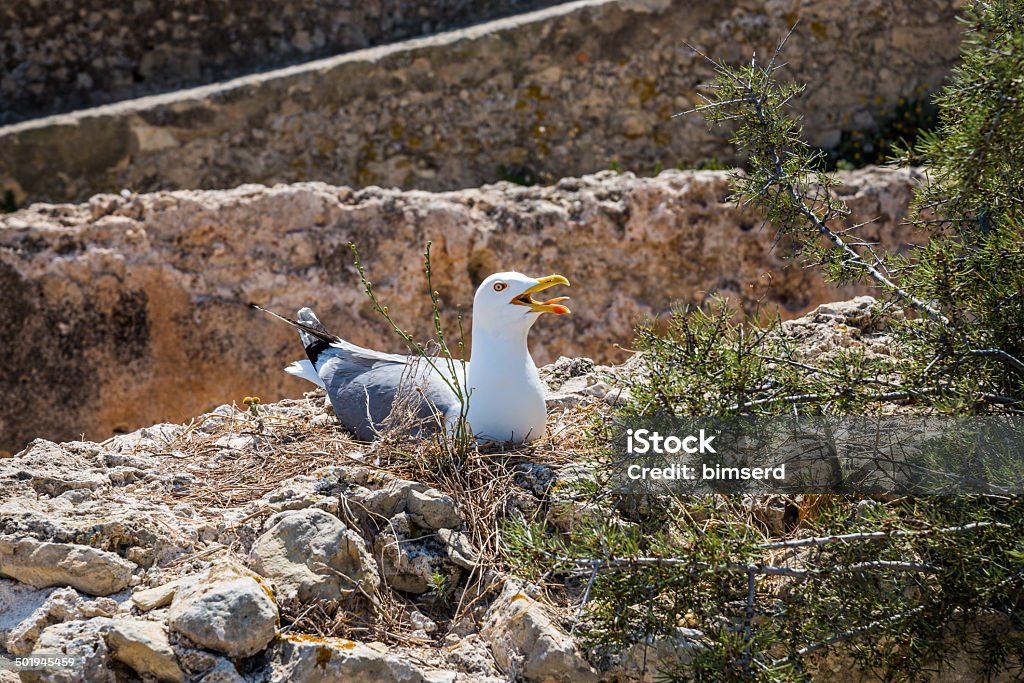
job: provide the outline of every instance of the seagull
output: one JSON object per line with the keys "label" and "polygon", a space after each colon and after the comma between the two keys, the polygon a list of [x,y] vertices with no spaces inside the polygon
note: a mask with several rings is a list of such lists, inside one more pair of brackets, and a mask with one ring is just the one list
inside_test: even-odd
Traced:
{"label": "seagull", "polygon": [[310,308],[301,308],[295,321],[252,304],[257,309],[298,328],[308,359],[292,363],[285,371],[324,388],[340,423],[363,441],[373,441],[384,428],[396,402],[410,406],[421,426],[411,431],[417,437],[436,430],[439,416],[449,430],[464,412],[463,399],[469,401],[464,413],[471,433],[479,444],[520,444],[541,438],[546,432],[546,409],[544,391],[527,343],[528,333],[543,312],[563,316],[571,311],[561,303],[569,297],[560,297],[537,302],[532,295],[557,285],[570,285],[561,274],[535,278],[516,272],[490,274],[478,287],[473,302],[471,359],[469,363],[443,358],[391,354],[363,348],[328,333]]}

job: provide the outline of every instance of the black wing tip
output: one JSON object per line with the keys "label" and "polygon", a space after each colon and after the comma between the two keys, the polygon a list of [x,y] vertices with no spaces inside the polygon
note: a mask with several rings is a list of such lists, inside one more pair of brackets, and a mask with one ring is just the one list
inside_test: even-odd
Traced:
{"label": "black wing tip", "polygon": [[[308,334],[317,339],[320,343],[313,343],[317,347],[316,354],[318,355],[328,348],[331,344],[342,341],[340,338],[323,330],[318,329],[303,321],[297,321],[264,308],[254,303],[250,303],[249,307],[253,309],[261,311],[298,329]],[[311,360],[315,361],[311,356]]]}

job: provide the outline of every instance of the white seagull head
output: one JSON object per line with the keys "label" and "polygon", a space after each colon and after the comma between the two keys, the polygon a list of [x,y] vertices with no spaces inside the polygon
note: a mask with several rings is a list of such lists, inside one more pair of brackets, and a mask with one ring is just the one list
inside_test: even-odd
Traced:
{"label": "white seagull head", "polygon": [[557,285],[569,286],[569,281],[561,275],[552,275],[536,278],[516,272],[504,272],[491,275],[482,282],[475,294],[473,308],[473,321],[474,329],[482,328],[499,336],[511,333],[528,331],[542,313],[566,314],[571,311],[561,303],[570,297],[558,297],[544,301],[536,301],[532,295]]}

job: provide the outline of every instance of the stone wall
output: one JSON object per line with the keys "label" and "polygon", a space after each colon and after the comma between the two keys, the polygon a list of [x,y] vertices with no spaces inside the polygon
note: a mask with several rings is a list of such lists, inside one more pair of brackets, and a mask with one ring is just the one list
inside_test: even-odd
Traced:
{"label": "stone wall", "polygon": [[509,178],[546,182],[615,167],[642,173],[710,160],[736,161],[725,130],[709,131],[699,116],[671,117],[700,103],[700,87],[712,77],[713,67],[685,46],[691,43],[717,59],[735,62],[768,55],[792,25],[796,26],[783,55],[787,77],[809,84],[799,103],[810,141],[826,147],[838,142],[843,131],[871,129],[879,115],[903,98],[922,97],[940,83],[958,56],[960,27],[954,19],[960,0],[728,0],[584,0],[445,34],[361,51],[226,83],[0,128],[0,192],[19,205],[32,200],[82,200],[95,193],[186,188],[230,188],[245,182],[273,183],[318,180],[334,184],[448,190]]}
{"label": "stone wall", "polygon": [[429,34],[553,4],[554,0],[377,0],[266,1],[196,0],[111,2],[104,0],[24,0],[2,4],[0,15],[0,124],[211,82],[320,57]]}
{"label": "stone wall", "polygon": [[[621,362],[638,318],[665,315],[674,302],[701,303],[717,292],[751,307],[760,298],[789,318],[813,306],[870,290],[826,286],[814,270],[787,263],[772,245],[774,234],[756,216],[728,202],[727,173],[667,171],[649,180],[606,172],[595,176],[560,181],[556,186],[527,188],[508,184],[443,194],[335,187],[317,183],[273,187],[245,186],[229,191],[182,191],[128,196],[102,195],[80,205],[38,205],[0,218],[0,449],[17,450],[29,439],[106,438],[111,432],[163,421],[186,419],[218,404],[257,394],[265,401],[299,394],[311,386],[284,374],[280,368],[303,355],[294,331],[246,308],[250,301],[287,313],[310,304],[332,331],[360,345],[401,352],[402,344],[373,311],[354,273],[348,241],[357,242],[371,281],[398,321],[424,340],[431,332],[429,302],[422,273],[422,249],[432,239],[434,283],[441,295],[450,332],[456,307],[469,307],[477,284],[491,272],[514,269],[534,276],[559,272],[571,280],[572,315],[543,318],[531,336],[535,360],[546,363],[562,355]],[[852,206],[851,222],[877,220],[867,228],[871,239],[896,250],[915,237],[902,225],[915,173],[867,170],[843,177],[838,191]]]}

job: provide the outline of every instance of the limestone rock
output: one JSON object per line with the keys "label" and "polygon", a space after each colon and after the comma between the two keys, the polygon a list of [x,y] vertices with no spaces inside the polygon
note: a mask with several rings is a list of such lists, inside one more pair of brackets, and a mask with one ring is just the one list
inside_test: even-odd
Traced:
{"label": "limestone rock", "polygon": [[108,451],[120,454],[124,457],[129,458],[141,453],[151,453],[164,452],[175,439],[185,431],[185,427],[178,424],[162,423],[139,429],[130,433],[118,435],[105,442],[104,446]]}
{"label": "limestone rock", "polygon": [[471,570],[477,566],[478,554],[469,537],[466,533],[447,529],[438,530],[438,538],[444,543],[448,558],[454,564],[464,569]]}
{"label": "limestone rock", "polygon": [[617,682],[624,683],[657,683],[665,679],[666,673],[688,665],[692,662],[694,654],[702,648],[701,642],[703,635],[699,630],[679,628],[672,637],[658,637],[646,642],[635,643],[621,656],[621,661],[612,667]]}
{"label": "limestone rock", "polygon": [[239,674],[237,669],[233,663],[227,660],[222,659],[211,669],[210,669],[199,679],[200,683],[246,683],[245,679]]}
{"label": "limestone rock", "polygon": [[114,683],[114,677],[107,665],[109,652],[105,639],[111,620],[101,616],[84,621],[71,621],[50,626],[42,632],[32,652],[31,656],[48,657],[72,656],[78,659],[78,665],[72,668],[51,668],[20,672],[22,683]]}
{"label": "limestone rock", "polygon": [[162,489],[174,475],[162,474],[157,453],[165,452],[171,435],[184,429],[179,425],[158,425],[102,443],[76,442],[58,444],[39,439],[12,458],[0,458],[0,535],[104,548],[117,548],[120,556],[142,567],[173,560],[188,549],[198,540],[191,530],[183,529],[176,516],[160,498],[141,495],[119,496],[126,489]]}
{"label": "limestone rock", "polygon": [[[449,496],[423,484],[402,479],[386,473],[358,466],[330,466],[315,476],[293,478],[263,498],[260,504],[273,509],[301,508],[306,514],[298,516],[283,512],[274,517],[271,526],[282,520],[293,520],[296,526],[305,527],[310,520],[328,521],[333,533],[343,533],[334,516],[323,511],[325,501],[343,499],[347,510],[356,516],[360,525],[371,530],[373,555],[384,583],[391,588],[417,594],[429,591],[440,576],[447,590],[455,588],[464,569],[475,567],[476,553],[466,536],[459,530],[465,523],[456,502]],[[300,544],[285,543],[293,549],[285,553],[278,534],[269,531],[256,542],[254,555],[275,581],[285,574],[297,572],[292,579],[284,579],[285,595],[291,594],[290,584],[310,582],[309,572],[320,575],[316,582],[321,583],[336,570],[321,560],[321,551],[300,550]],[[280,566],[276,575],[266,565],[268,557],[282,558],[290,553],[295,559],[287,570]],[[306,537],[306,532],[297,533],[290,525],[279,530],[286,536]],[[336,540],[322,545],[325,553]],[[377,584],[371,582],[366,586],[375,589]],[[363,575],[368,577],[373,573],[363,570]]]}
{"label": "limestone rock", "polygon": [[444,528],[460,528],[464,521],[455,501],[451,497],[421,483],[409,481],[359,468],[348,468],[343,480],[351,486],[346,492],[346,497],[364,506],[374,514],[388,518],[400,513],[407,514],[411,522],[423,529],[434,531]]}
{"label": "limestone rock", "polygon": [[145,612],[169,605],[180,587],[196,579],[192,576],[180,578],[154,587],[133,592],[131,599],[134,605],[141,611]]}
{"label": "limestone rock", "polygon": [[166,625],[160,622],[126,618],[113,618],[106,633],[106,642],[112,653],[112,657],[126,664],[139,674],[151,676],[161,682],[180,683],[185,679],[170,643]]}
{"label": "limestone rock", "polygon": [[177,589],[168,612],[168,620],[170,627],[202,647],[234,657],[251,655],[261,650],[274,638],[278,619],[277,607],[266,586],[253,574],[233,563],[214,563],[203,575]]}
{"label": "limestone rock", "polygon": [[[323,480],[315,476],[298,476],[285,481],[274,490],[264,495],[258,504],[259,509],[268,510],[275,513],[290,510],[298,510],[315,507],[331,514],[338,514],[338,497],[324,495],[322,488]],[[333,412],[330,420],[333,422]]]}
{"label": "limestone rock", "polygon": [[477,634],[473,633],[463,637],[457,637],[453,633],[450,637],[453,642],[448,646],[452,657],[459,670],[467,672],[470,676],[472,681],[482,683],[505,683],[513,676],[512,672],[506,670],[506,675],[501,675],[495,664],[495,660],[488,643],[484,642]]}
{"label": "limestone rock", "polygon": [[19,539],[9,536],[0,536],[0,574],[36,587],[57,586],[70,586],[91,595],[104,596],[119,592],[128,586],[135,565],[112,553],[81,545],[43,542],[32,539]]}
{"label": "limestone rock", "polygon": [[[95,4],[97,18],[55,23],[44,10],[22,10],[35,18],[34,36],[0,34],[14,62],[2,61],[0,95],[6,102],[33,99],[46,104],[130,94],[151,79],[193,82],[235,70],[242,49],[253,76],[25,123],[0,130],[0,197],[6,189],[18,200],[80,201],[111,188],[141,190],[323,180],[339,184],[437,190],[477,186],[504,177],[521,183],[546,182],[617,166],[636,172],[712,160],[737,160],[726,130],[709,130],[701,116],[671,117],[700,103],[700,86],[712,80],[714,65],[681,45],[694,45],[725,63],[743,63],[755,54],[770,55],[791,27],[786,48],[787,79],[806,84],[812,95],[793,101],[812,146],[836,145],[845,131],[869,131],[897,109],[899,98],[924,98],[941,84],[958,57],[961,28],[955,19],[960,2],[942,0],[856,5],[834,0],[765,3],[731,0],[695,5],[684,1],[587,0],[479,25],[478,2],[372,2],[362,13],[346,2],[312,5],[291,0],[270,18],[243,4],[220,6],[210,19],[210,4],[191,0],[178,19],[133,10],[113,19],[110,6]],[[405,25],[431,37],[402,43],[372,37],[390,34],[376,23]],[[443,34],[427,27],[440,13],[472,27]],[[295,59],[318,52],[334,56],[268,72],[282,58]],[[83,32],[63,51],[58,47],[69,30]],[[351,43],[380,47],[339,55]],[[106,197],[95,204],[99,213],[111,203]]]}
{"label": "limestone rock", "polygon": [[421,594],[438,587],[435,582],[438,576],[447,590],[457,584],[463,572],[458,564],[449,560],[448,549],[438,534],[422,534],[406,513],[399,513],[390,518],[387,524],[380,529],[374,540],[374,556],[378,561],[384,584],[393,589],[416,594]]}
{"label": "limestone rock", "polygon": [[[186,639],[178,637],[174,639],[174,650],[177,660],[189,681],[206,681],[206,683],[241,683],[245,681],[239,673],[234,661],[228,658],[193,645]],[[245,660],[237,660],[241,663]]]}
{"label": "limestone rock", "polygon": [[334,638],[326,639],[296,636],[284,636],[278,646],[279,653],[273,664],[273,680],[301,681],[305,683],[333,683],[338,680],[352,683],[454,683],[457,677],[454,672],[436,671],[416,666],[406,659],[380,652],[362,643]]}
{"label": "limestone rock", "polygon": [[[81,21],[55,22],[45,3],[31,2],[10,6],[0,29],[0,41],[9,48],[0,57],[0,95],[5,98],[0,125],[68,110],[196,86],[314,58],[343,53],[472,24],[550,4],[541,0],[485,0],[469,4],[448,0],[375,0],[357,3],[335,1],[311,4],[294,0],[279,3],[271,14],[247,3],[213,5],[197,0],[181,0],[173,6],[143,3],[129,7],[86,0],[75,7]],[[140,123],[135,128],[138,147],[147,151],[178,142],[165,129]],[[96,45],[97,49],[81,50],[82,45]]]}
{"label": "limestone rock", "polygon": [[465,523],[458,505],[452,497],[422,483],[405,480],[388,473],[356,465],[352,466],[329,466],[312,475],[297,476],[282,482],[277,488],[263,496],[252,509],[276,512],[316,508],[337,516],[339,496],[347,500],[347,507],[364,522],[388,518],[399,513],[409,513],[416,525],[425,530],[433,531],[445,528],[459,529]]}
{"label": "limestone rock", "polygon": [[895,351],[887,334],[892,314],[884,314],[879,310],[876,300],[869,296],[860,296],[852,300],[822,304],[801,318],[784,322],[782,326],[782,333],[795,344],[802,358],[818,360],[836,350],[857,345],[869,356],[892,356]]}
{"label": "limestone rock", "polygon": [[496,661],[506,670],[514,667],[521,671],[524,680],[534,683],[564,683],[598,681],[598,675],[585,658],[575,640],[559,626],[548,609],[524,593],[516,582],[510,581],[489,609],[480,632],[482,638],[489,642]]}
{"label": "limestone rock", "polygon": [[296,597],[303,602],[318,600],[335,600],[352,593],[359,586],[362,593],[372,596],[379,585],[376,567],[363,539],[334,516],[318,508],[277,513],[267,521],[267,530],[255,543],[253,551],[257,571],[272,580],[280,596],[287,599]]}
{"label": "limestone rock", "polygon": [[59,623],[87,619],[94,617],[111,617],[118,612],[119,607],[117,602],[109,598],[98,598],[94,600],[85,600],[78,592],[71,588],[58,588],[50,593],[45,602],[31,613],[27,618],[21,621],[8,633],[6,647],[9,652],[18,655],[26,655],[31,652],[43,631],[50,626]]}
{"label": "limestone rock", "polygon": [[407,493],[405,510],[410,517],[417,525],[426,529],[437,530],[458,528],[463,525],[463,519],[454,501],[450,496],[440,493],[434,489],[410,487]]}
{"label": "limestone rock", "polygon": [[38,438],[16,457],[6,461],[0,461],[0,474],[27,482],[36,493],[54,497],[71,490],[82,490],[93,491],[109,484],[109,478],[102,472],[89,468],[82,467],[79,460],[66,449],[57,444]]}
{"label": "limestone rock", "polygon": [[615,406],[629,399],[629,388],[618,379],[627,376],[638,366],[639,354],[635,354],[624,364],[617,366],[596,365],[590,358],[573,358],[561,357],[554,362],[540,369],[540,375],[545,384],[545,399],[549,411],[559,408],[564,409],[596,401],[600,401]]}
{"label": "limestone rock", "polygon": [[559,390],[565,383],[574,378],[587,376],[594,372],[597,366],[593,360],[588,358],[572,358],[561,356],[553,362],[539,369],[539,375],[550,390]]}
{"label": "limestone rock", "polygon": [[15,495],[6,503],[0,503],[0,535],[4,535],[66,543],[119,548],[127,560],[142,567],[173,560],[198,543],[194,531],[182,525],[175,515],[165,504],[151,502],[143,497],[118,497],[91,493],[87,499],[74,496],[79,491],[72,491],[53,498]]}
{"label": "limestone rock", "polygon": [[[12,639],[12,633],[22,628],[22,624],[33,619],[34,615],[43,607],[51,594],[58,589],[50,588],[38,589],[19,582],[7,579],[0,579],[0,649],[15,653],[11,646],[11,642],[19,640],[16,634]],[[33,646],[38,634],[31,636]],[[27,626],[22,630],[29,630],[31,626]]]}

